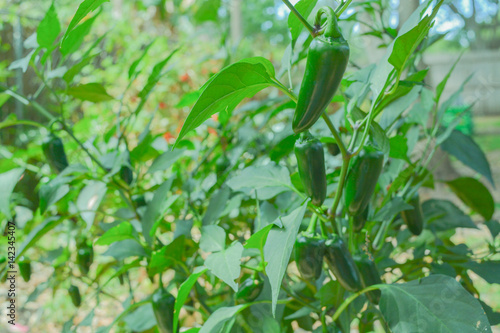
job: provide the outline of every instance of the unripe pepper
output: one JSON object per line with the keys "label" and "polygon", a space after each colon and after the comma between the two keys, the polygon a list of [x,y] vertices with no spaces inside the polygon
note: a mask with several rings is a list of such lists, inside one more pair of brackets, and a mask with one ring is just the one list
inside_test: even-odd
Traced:
{"label": "unripe pepper", "polygon": [[49,164],[53,170],[59,173],[67,167],[68,163],[62,140],[58,137],[51,133],[48,137],[45,138],[42,144],[42,149],[45,156]]}
{"label": "unripe pepper", "polygon": [[377,182],[382,170],[384,157],[383,153],[378,151],[374,152],[366,153],[365,154],[357,157],[348,175],[345,187],[345,205],[349,215],[354,216],[362,214],[367,207],[374,192]]}
{"label": "unripe pepper", "polygon": [[123,165],[120,169],[119,173],[122,180],[129,185],[132,183],[134,177],[132,169],[127,165]]}
{"label": "unripe pepper", "polygon": [[68,288],[68,292],[71,298],[72,302],[75,307],[79,307],[81,304],[81,295],[78,287],[74,285],[72,285]]}
{"label": "unripe pepper", "polygon": [[258,274],[254,274],[254,276],[247,279],[242,282],[238,289],[236,295],[236,299],[240,300],[246,303],[254,301],[259,295],[262,291],[264,287],[264,282]]}
{"label": "unripe pepper", "polygon": [[366,223],[368,216],[369,210],[369,206],[367,206],[363,212],[361,214],[353,216],[353,230],[356,232],[360,232],[358,231],[362,230]]}
{"label": "unripe pepper", "polygon": [[[383,283],[378,272],[377,268],[375,264],[365,253],[361,255],[354,256],[354,260],[358,269],[360,272],[363,288],[373,285]],[[374,290],[366,293],[367,298],[373,303],[378,304],[380,300],[381,294],[381,290]]]}
{"label": "unripe pepper", "polygon": [[418,194],[417,193],[408,203],[413,206],[414,209],[402,211],[401,216],[408,228],[414,235],[420,235],[423,230],[424,226],[424,218],[423,213]]}
{"label": "unripe pepper", "polygon": [[18,265],[20,273],[20,274],[25,282],[29,282],[30,281],[32,269],[31,268],[31,262],[23,257],[22,256],[19,260]]}
{"label": "unripe pepper", "polygon": [[322,270],[323,257],[325,249],[325,240],[306,233],[302,233],[297,237],[295,244],[295,260],[299,271],[302,277],[307,280],[316,280],[320,277]]}
{"label": "unripe pepper", "polygon": [[85,240],[78,246],[77,247],[77,260],[76,260],[81,273],[85,275],[88,274],[90,267],[93,261],[93,250],[92,245],[87,244]]}
{"label": "unripe pepper", "polygon": [[320,141],[316,139],[308,132],[306,132],[296,141],[294,150],[297,160],[299,174],[304,188],[308,196],[311,197],[313,205],[320,206],[324,201],[326,197],[326,192],[327,186],[325,166],[324,153],[323,147]]}
{"label": "unripe pepper", "polygon": [[155,317],[157,322],[157,326],[160,333],[173,333],[173,321],[174,313],[175,297],[167,291],[161,287],[153,294],[152,300],[152,304]]}
{"label": "unripe pepper", "polygon": [[[331,101],[339,86],[348,63],[349,55],[349,47],[338,28],[336,15],[331,7],[323,7],[318,11],[315,21],[315,27],[320,33],[314,38],[309,47],[305,71],[298,98],[292,126],[295,133],[300,133],[310,128],[319,118]],[[321,15],[326,14],[326,27],[321,30]]]}
{"label": "unripe pepper", "polygon": [[327,240],[325,244],[325,252],[324,257],[328,266],[342,287],[349,291],[354,292],[362,289],[361,277],[358,269],[350,253],[342,239],[338,235],[334,234],[332,238]]}

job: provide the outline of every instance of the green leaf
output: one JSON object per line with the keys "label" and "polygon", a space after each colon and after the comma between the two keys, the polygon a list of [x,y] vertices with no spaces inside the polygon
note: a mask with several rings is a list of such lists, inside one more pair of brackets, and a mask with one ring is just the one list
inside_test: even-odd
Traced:
{"label": "green leaf", "polygon": [[435,102],[439,104],[440,99],[448,80],[455,68],[457,64],[461,58],[463,54],[463,51],[458,57],[457,59],[451,67],[450,69],[443,79],[438,85],[436,88],[436,93]]}
{"label": "green leaf", "polygon": [[149,173],[153,173],[159,171],[164,171],[171,167],[179,158],[183,156],[185,150],[181,149],[183,150],[168,151],[157,157],[147,172]]}
{"label": "green leaf", "polygon": [[274,77],[275,73],[271,62],[265,58],[257,57],[242,60],[226,67],[212,77],[204,89],[188,116],[181,130],[174,146],[189,132],[199,126],[214,114],[221,111],[230,112],[245,98],[254,96],[259,91],[270,86],[276,85]]}
{"label": "green leaf", "polygon": [[135,332],[143,332],[148,330],[152,328],[157,324],[152,305],[151,303],[146,303],[123,318],[123,321],[127,324],[128,328]]}
{"label": "green leaf", "polygon": [[168,208],[173,202],[170,202],[168,194],[173,182],[173,177],[163,183],[160,187],[156,190],[152,200],[148,204],[142,220],[143,235],[147,242],[151,245],[154,237],[155,227],[156,221],[160,219]]}
{"label": "green leaf", "polygon": [[105,89],[101,84],[97,83],[90,83],[86,84],[83,84],[71,87],[66,91],[67,94],[81,100],[94,102],[95,103],[104,101],[108,101],[114,99],[114,98],[107,93]]}
{"label": "green leaf", "polygon": [[[370,134],[374,142],[382,152],[386,155],[390,152],[390,141],[387,137],[386,133],[382,128],[376,121],[372,121],[370,130]],[[369,115],[363,111],[356,106],[351,110],[351,115],[354,121],[358,121],[363,119]]]}
{"label": "green leaf", "polygon": [[39,199],[40,197],[39,203],[40,213],[44,213],[46,209],[57,202],[69,193],[70,189],[68,184],[54,184],[52,181],[47,184],[41,185],[39,192]]}
{"label": "green leaf", "polygon": [[494,199],[488,189],[480,182],[474,178],[466,177],[462,177],[451,181],[445,182],[457,196],[469,207],[476,212],[483,216],[485,220],[491,219],[494,213],[495,207]]}
{"label": "green leaf", "polygon": [[136,256],[143,257],[147,255],[145,250],[136,240],[130,239],[119,241],[112,244],[101,256],[111,256],[118,260],[123,260],[129,257]]}
{"label": "green leaf", "polygon": [[247,241],[244,246],[245,249],[248,249],[253,248],[261,250],[263,249],[267,239],[268,235],[274,224],[269,224],[258,231],[251,236]]}
{"label": "green leaf", "polygon": [[90,18],[78,26],[68,34],[64,37],[61,43],[60,50],[61,54],[66,55],[77,51],[83,42],[85,36],[88,35],[91,29],[92,25],[99,14],[97,14],[91,18]]}
{"label": "green leaf", "polygon": [[201,94],[201,91],[197,90],[198,91],[189,92],[183,95],[180,100],[175,106],[177,108],[181,108],[185,107],[190,106],[196,102],[199,98]]}
{"label": "green leaf", "polygon": [[500,224],[498,221],[494,220],[490,221],[485,222],[485,224],[490,231],[491,234],[493,239],[500,233]]}
{"label": "green leaf", "polygon": [[134,76],[133,75],[137,73],[137,68],[141,61],[143,60],[147,53],[149,49],[153,44],[155,40],[154,40],[148,44],[144,47],[143,51],[140,57],[133,62],[129,68],[128,74],[128,78],[130,79]]}
{"label": "green leaf", "polygon": [[436,15],[444,0],[441,0],[433,9],[431,14],[422,18],[418,24],[410,30],[398,36],[395,40],[392,52],[388,59],[388,62],[393,65],[396,70],[401,73],[405,67],[409,59],[412,55],[414,51],[427,35],[430,29],[433,25],[432,21]]}
{"label": "green leaf", "polygon": [[228,248],[219,252],[210,254],[205,261],[205,266],[210,269],[212,273],[231,287],[236,292],[238,289],[238,285],[233,281],[240,276],[241,268],[241,259],[243,251],[243,247],[241,243],[235,242]]}
{"label": "green leaf", "polygon": [[215,191],[210,198],[208,206],[202,219],[202,224],[207,225],[214,224],[219,218],[224,211],[227,206],[228,202],[230,198],[231,190],[227,186],[223,186],[223,187]]}
{"label": "green leaf", "polygon": [[149,261],[148,271],[150,275],[154,275],[164,271],[171,266],[177,262],[182,262],[185,254],[185,236],[181,235],[173,240],[173,241],[159,250],[152,253],[150,263]]}
{"label": "green leaf", "polygon": [[[291,34],[292,42],[296,41],[302,31],[304,26],[296,16],[290,11],[288,18],[288,26],[290,30]],[[317,0],[301,0],[294,5],[295,9],[306,19],[309,17],[312,11],[317,4]]]}
{"label": "green leaf", "polygon": [[[33,56],[34,55],[36,50],[33,50],[24,57],[20,59],[18,59],[14,61],[9,65],[8,70],[21,69],[23,73],[25,73]],[[14,97],[18,99],[20,99],[15,95],[11,95]]]}
{"label": "green leaf", "polygon": [[77,26],[82,19],[86,17],[89,13],[93,11],[99,7],[104,3],[110,1],[108,0],[84,0],[80,5],[71,21],[65,34],[63,38],[63,39],[67,38],[69,33]]}
{"label": "green leaf", "polygon": [[101,202],[105,195],[107,190],[106,183],[101,182],[92,180],[86,185],[80,193],[77,199],[76,205],[80,212],[81,217],[87,224],[87,229],[90,229],[93,223],[95,218],[96,212]]}
{"label": "green leaf", "polygon": [[37,29],[37,41],[39,45],[46,48],[50,48],[53,44],[57,37],[61,31],[60,25],[54,5],[53,1],[52,3],[45,15],[45,16],[40,23]]}
{"label": "green leaf", "polygon": [[224,229],[218,226],[214,225],[210,225],[208,226],[203,226],[201,229],[201,237],[199,245],[201,249],[205,252],[214,252],[221,251],[225,249],[225,245],[226,233]]}
{"label": "green leaf", "polygon": [[158,82],[162,75],[162,71],[165,65],[166,65],[179,49],[180,48],[176,48],[164,59],[156,64],[155,64],[146,84],[138,95],[141,99],[145,101],[149,94]]}
{"label": "green leaf", "polygon": [[373,219],[375,221],[383,221],[391,219],[397,214],[401,212],[401,211],[413,209],[413,207],[407,203],[400,197],[395,197],[388,202],[388,203],[383,205],[381,209],[377,212]]}
{"label": "green leaf", "polygon": [[204,324],[199,333],[217,333],[221,332],[225,324],[235,318],[237,314],[247,308],[250,304],[244,304],[231,307],[222,307],[213,312],[208,319]]}
{"label": "green leaf", "polygon": [[98,54],[97,53],[92,55],[91,55],[84,58],[78,63],[73,66],[69,69],[66,72],[63,76],[63,80],[68,84],[73,80],[76,75],[80,73],[82,69],[90,63]]}
{"label": "green leaf", "polygon": [[459,332],[463,333],[492,332],[487,317],[478,300],[463,288],[454,278],[442,275],[431,275],[422,279],[401,284],[381,285],[382,296],[380,302],[380,309],[392,333],[428,332],[451,333]]}
{"label": "green leaf", "polygon": [[2,189],[0,192],[0,211],[5,215],[8,220],[11,220],[12,218],[10,207],[10,201],[12,193],[17,183],[20,179],[22,174],[23,174],[24,170],[23,168],[16,168],[8,171],[4,173],[0,174],[0,185]]}
{"label": "green leaf", "polygon": [[390,152],[389,157],[403,160],[408,161],[409,161],[408,156],[408,151],[407,138],[402,135],[397,135],[389,139],[390,143]]}
{"label": "green leaf", "polygon": [[209,21],[218,21],[218,11],[221,5],[221,0],[200,0],[197,2],[201,2],[201,4],[196,11],[194,15],[194,19],[199,23]]}
{"label": "green leaf", "polygon": [[207,271],[207,268],[200,267],[196,267],[192,274],[190,274],[187,280],[183,282],[179,288],[178,294],[175,302],[174,309],[173,332],[177,332],[178,326],[179,314],[182,307],[188,298],[191,290],[194,285],[199,277]]}
{"label": "green leaf", "polygon": [[34,228],[26,237],[22,243],[17,250],[16,257],[17,258],[23,255],[25,251],[35,244],[41,237],[64,221],[65,219],[58,216],[54,216],[49,218],[48,218]]}
{"label": "green leaf", "polygon": [[382,115],[379,123],[382,128],[387,130],[401,115],[405,110],[409,107],[419,98],[422,87],[420,86],[415,86],[410,90],[403,96],[401,96],[388,105],[384,107],[382,111]]}
{"label": "green leaf", "polygon": [[132,225],[128,222],[123,222],[105,232],[95,243],[97,245],[108,245],[118,241],[121,241],[126,239],[130,239],[135,237],[135,231]]}
{"label": "green leaf", "polygon": [[460,266],[462,266],[473,271],[487,282],[490,284],[500,284],[500,260],[486,260],[481,262],[468,262]]}
{"label": "green leaf", "polygon": [[263,191],[266,188],[273,188],[272,196],[271,197],[283,192],[291,190],[292,186],[290,179],[290,175],[287,168],[279,165],[274,165],[261,166],[251,166],[246,168],[238,175],[230,179],[226,184],[234,191],[239,191],[248,188],[256,190],[259,198],[264,200]]}
{"label": "green leaf", "polygon": [[442,143],[441,148],[445,151],[454,156],[465,165],[484,176],[488,179],[493,186],[494,183],[489,163],[484,153],[474,140],[470,137],[455,129],[448,138]]}
{"label": "green leaf", "polygon": [[433,199],[424,202],[422,205],[424,215],[428,224],[428,229],[433,229],[436,231],[443,231],[461,227],[464,228],[471,228],[478,229],[469,216],[465,214],[457,207],[449,201],[443,200]]}
{"label": "green leaf", "polygon": [[496,312],[488,305],[482,301],[480,299],[480,302],[488,318],[488,320],[491,326],[494,326],[500,324],[500,312]]}
{"label": "green leaf", "polygon": [[264,258],[267,263],[266,270],[266,274],[268,275],[272,290],[272,305],[273,315],[275,315],[276,307],[279,293],[283,277],[286,271],[299,229],[307,206],[307,201],[305,204],[291,212],[287,217],[280,218],[284,228],[274,228],[270,230],[264,247]]}

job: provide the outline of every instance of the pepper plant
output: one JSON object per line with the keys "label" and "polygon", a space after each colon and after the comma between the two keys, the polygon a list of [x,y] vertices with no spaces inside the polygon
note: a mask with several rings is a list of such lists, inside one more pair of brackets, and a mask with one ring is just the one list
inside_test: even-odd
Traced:
{"label": "pepper plant", "polygon": [[[472,138],[454,129],[467,109],[446,127],[442,122],[445,111],[455,103],[464,87],[444,101],[442,95],[454,65],[436,88],[424,83],[429,69],[420,69],[420,57],[438,38],[428,36],[444,0],[422,2],[399,30],[386,27],[387,2],[343,0],[335,6],[319,6],[317,0],[282,1],[290,10],[288,21],[291,39],[278,73],[272,61],[258,56],[233,61],[228,53],[223,65],[199,88],[185,93],[175,108],[190,111],[177,122],[172,111],[162,115],[153,104],[160,81],[169,77],[172,88],[182,85],[172,76],[172,63],[187,50],[169,40],[167,53],[148,67],[154,45],[148,43],[133,59],[119,58],[128,69],[119,75],[128,83],[118,98],[113,97],[105,85],[95,81],[97,70],[83,70],[106,49],[102,44],[108,34],[91,41],[83,39],[106,6],[105,1],[84,0],[63,32],[55,3],[51,5],[30,41],[33,50],[10,69],[33,70],[40,85],[35,95],[22,95],[17,87],[1,84],[2,102],[17,101],[42,118],[38,121],[8,115],[0,124],[3,131],[19,126],[37,129],[27,132],[32,140],[21,159],[13,143],[2,150],[0,180],[5,192],[0,198],[0,209],[4,223],[16,221],[19,245],[0,262],[1,275],[6,277],[8,261],[15,260],[28,282],[28,269],[51,268],[50,274],[25,301],[36,302],[40,294],[62,295],[85,320],[75,321],[75,313],[63,319],[62,332],[75,332],[87,325],[99,332],[352,332],[492,332],[491,326],[500,324],[500,314],[485,303],[476,286],[477,282],[500,283],[498,248],[499,223],[493,219],[495,204],[485,182],[494,183],[487,158]],[[463,205],[426,195],[436,185],[430,165],[439,148],[452,155],[477,174],[445,182]],[[358,47],[352,27],[368,17],[381,24],[368,27],[366,34],[378,40],[386,55],[378,62],[361,66],[349,58]],[[175,0],[173,6],[199,23],[209,20],[217,1],[199,1],[187,8]],[[457,228],[475,229],[484,224],[492,235],[481,239],[480,253],[455,238]],[[93,323],[101,308],[109,309],[109,301],[115,304],[114,318],[104,326]],[[174,142],[157,129],[164,119],[181,128]],[[104,104],[101,115],[87,121],[85,106]],[[138,91],[133,100],[126,97],[133,88]]]}

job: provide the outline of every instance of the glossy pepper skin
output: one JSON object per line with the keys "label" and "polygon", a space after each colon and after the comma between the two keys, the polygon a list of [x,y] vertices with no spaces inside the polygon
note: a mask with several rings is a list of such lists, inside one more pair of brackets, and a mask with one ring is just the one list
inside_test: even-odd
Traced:
{"label": "glossy pepper skin", "polygon": [[362,214],[367,207],[373,194],[379,177],[382,171],[384,157],[383,153],[377,151],[375,152],[365,153],[365,154],[356,158],[348,175],[345,187],[345,206],[349,215],[354,216]]}
{"label": "glossy pepper skin", "polygon": [[85,275],[88,274],[90,267],[93,261],[93,247],[85,242],[84,242],[77,247],[77,263],[81,273]]}
{"label": "glossy pepper skin", "polygon": [[241,283],[236,294],[236,299],[240,300],[247,303],[255,300],[259,295],[262,291],[264,287],[264,282],[260,276],[257,275],[252,277],[248,278]]}
{"label": "glossy pepper skin", "polygon": [[325,244],[325,251],[324,258],[329,268],[335,276],[340,285],[347,290],[353,292],[358,291],[362,289],[362,284],[359,271],[351,255],[342,239],[337,235],[334,234],[332,238],[327,240]]}
{"label": "glossy pepper skin", "polygon": [[366,223],[368,216],[369,210],[369,206],[367,206],[363,212],[361,214],[353,216],[353,230],[356,232],[358,232],[362,230]]}
{"label": "glossy pepper skin", "polygon": [[[381,279],[374,261],[370,260],[370,259],[366,254],[354,256],[354,260],[357,267],[360,273],[362,282],[363,288],[373,285],[383,283]],[[374,304],[378,304],[380,300],[381,294],[381,290],[374,290],[366,293],[367,298]]]}
{"label": "glossy pepper skin", "polygon": [[157,322],[157,326],[160,333],[173,333],[173,319],[174,313],[175,297],[167,291],[160,287],[153,295],[152,300],[152,304],[155,317]]}
{"label": "glossy pepper skin", "polygon": [[18,263],[19,270],[20,274],[25,282],[29,282],[30,281],[32,269],[31,268],[31,262],[28,260],[24,259],[24,257],[21,257],[19,262]]}
{"label": "glossy pepper skin", "polygon": [[[340,84],[348,63],[349,55],[349,47],[338,28],[337,21],[335,14],[330,7],[323,7],[318,12],[316,16],[315,25],[320,34],[314,38],[309,47],[305,71],[299,94],[296,108],[293,120],[292,126],[295,133],[300,133],[310,128],[319,118],[323,112],[330,103]],[[321,30],[321,17],[324,13],[327,17],[325,29]]]}
{"label": "glossy pepper skin", "polygon": [[72,285],[68,288],[68,292],[72,301],[72,302],[75,307],[79,307],[81,304],[81,295],[78,287],[74,285]]}
{"label": "glossy pepper skin", "polygon": [[297,160],[299,174],[304,188],[308,196],[311,197],[313,205],[320,206],[324,201],[326,197],[326,192],[327,186],[325,166],[324,153],[323,147],[320,141],[315,138],[307,132],[306,132],[296,141],[294,150]]}
{"label": "glossy pepper skin", "polygon": [[65,152],[63,143],[61,139],[53,134],[51,134],[47,137],[46,137],[42,144],[42,149],[45,156],[48,162],[52,169],[58,173],[65,169],[68,165],[67,157]]}
{"label": "glossy pepper skin", "polygon": [[299,271],[302,277],[307,280],[316,280],[320,277],[322,270],[323,257],[325,249],[325,240],[306,234],[300,234],[297,238],[295,244],[295,260]]}
{"label": "glossy pepper skin", "polygon": [[401,216],[411,233],[415,235],[420,235],[423,230],[424,226],[424,218],[422,208],[420,202],[419,196],[415,195],[408,203],[415,208],[411,210],[406,210],[401,212]]}

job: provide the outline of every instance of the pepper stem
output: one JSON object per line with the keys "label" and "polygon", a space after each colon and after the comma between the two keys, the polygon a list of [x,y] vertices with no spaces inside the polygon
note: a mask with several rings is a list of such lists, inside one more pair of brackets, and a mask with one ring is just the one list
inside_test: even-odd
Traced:
{"label": "pepper stem", "polygon": [[313,216],[312,216],[308,227],[306,231],[306,233],[310,234],[314,234],[316,233],[316,229],[318,217],[317,214],[313,214]]}
{"label": "pepper stem", "polygon": [[[316,15],[314,26],[319,30],[317,34],[324,34],[325,37],[330,38],[343,38],[338,26],[337,19],[337,15],[336,17],[334,10],[330,7],[326,6],[319,9]],[[321,18],[323,14],[326,16],[326,22],[323,28],[321,24]]]}

